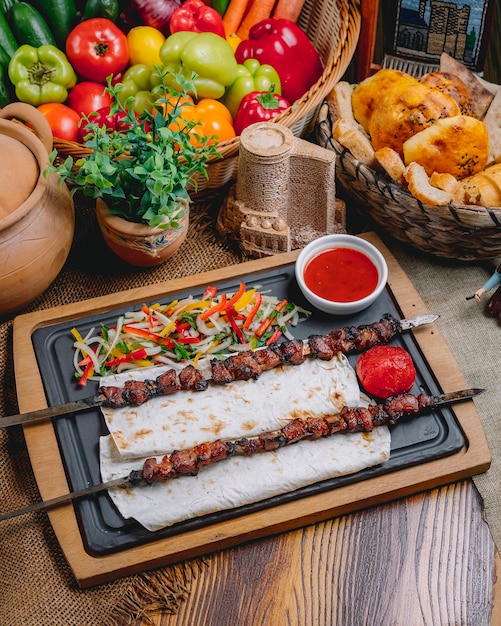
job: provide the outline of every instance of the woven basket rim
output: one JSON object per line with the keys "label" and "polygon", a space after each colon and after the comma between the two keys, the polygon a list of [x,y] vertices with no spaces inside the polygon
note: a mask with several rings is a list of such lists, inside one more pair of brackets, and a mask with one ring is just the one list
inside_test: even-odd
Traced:
{"label": "woven basket rim", "polygon": [[[291,104],[291,107],[272,120],[273,123],[279,123],[290,128],[321,105],[326,95],[334,86],[346,70],[355,52],[361,28],[361,17],[359,0],[336,0],[340,14],[341,29],[337,45],[331,49],[322,74],[318,80],[300,99]],[[81,143],[54,138],[54,148],[61,154],[77,156],[83,156],[91,153],[91,149]],[[219,157],[210,157],[209,164],[238,154],[240,143],[240,137],[238,136],[230,140],[218,144]]]}

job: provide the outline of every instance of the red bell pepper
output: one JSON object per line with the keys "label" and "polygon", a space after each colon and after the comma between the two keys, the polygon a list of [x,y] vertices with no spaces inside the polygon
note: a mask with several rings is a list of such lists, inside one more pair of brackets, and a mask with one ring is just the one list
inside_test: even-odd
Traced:
{"label": "red bell pepper", "polygon": [[133,361],[146,359],[147,353],[145,349],[141,348],[117,358],[109,360],[105,364],[106,367],[113,367],[120,364],[125,363],[129,363]]}
{"label": "red bell pepper", "polygon": [[222,17],[216,10],[207,5],[201,0],[188,0],[173,12],[170,21],[170,32],[173,34],[177,32],[186,31],[199,33],[204,32],[211,32],[225,38],[225,32]]}
{"label": "red bell pepper", "polygon": [[229,322],[238,339],[239,343],[244,344],[246,341],[241,329],[236,322],[238,315],[233,307],[226,308],[226,315]]}
{"label": "red bell pepper", "polygon": [[291,103],[304,95],[308,90],[320,77],[323,71],[321,59],[319,55],[305,33],[291,20],[270,18],[261,21],[252,27],[249,34],[249,39],[241,42],[234,53],[237,61],[240,65],[247,59],[252,58],[256,59],[262,64],[269,64],[275,69],[280,77],[283,97]]}
{"label": "red bell pepper", "polygon": [[240,135],[245,128],[254,123],[268,121],[291,106],[289,102],[283,97],[273,93],[273,85],[268,92],[252,92],[244,96],[239,106],[236,116],[234,126],[236,134]]}

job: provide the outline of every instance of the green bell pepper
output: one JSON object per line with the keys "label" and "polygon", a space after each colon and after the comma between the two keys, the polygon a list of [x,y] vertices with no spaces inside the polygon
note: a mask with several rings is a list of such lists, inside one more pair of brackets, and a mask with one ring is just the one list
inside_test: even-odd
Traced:
{"label": "green bell pepper", "polygon": [[152,82],[152,71],[150,67],[144,64],[135,64],[128,68],[124,74],[120,84],[119,99],[124,105],[126,101],[130,102],[134,111],[139,114],[146,110],[151,111],[154,98],[152,91],[154,87],[154,82]]}
{"label": "green bell pepper", "polygon": [[275,69],[270,64],[261,64],[255,59],[246,59],[242,64],[238,64],[237,77],[233,83],[227,88],[222,101],[229,110],[234,120],[235,120],[240,103],[247,94],[253,92],[268,92],[272,86],[274,94],[281,95],[281,84],[279,76]]}
{"label": "green bell pepper", "polygon": [[9,62],[8,71],[9,77],[15,88],[16,97],[21,101],[36,106],[46,103],[62,103],[68,98],[68,90],[76,84],[77,77],[65,54],[54,45],[43,45],[37,48],[24,43],[16,51]]}
{"label": "green bell pepper", "polygon": [[160,58],[163,65],[162,70],[163,80],[166,85],[175,89],[182,90],[174,77],[178,72],[190,80],[195,73],[194,81],[197,98],[205,98],[220,99],[224,94],[226,87],[232,84],[237,75],[237,65],[232,48],[226,40],[216,34],[209,32],[197,33],[185,31],[180,31],[169,36],[163,44],[160,50]]}

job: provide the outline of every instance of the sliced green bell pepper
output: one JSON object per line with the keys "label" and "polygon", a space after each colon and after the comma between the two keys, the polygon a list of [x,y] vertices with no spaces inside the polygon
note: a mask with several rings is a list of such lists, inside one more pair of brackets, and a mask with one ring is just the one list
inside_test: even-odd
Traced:
{"label": "sliced green bell pepper", "polygon": [[198,33],[182,31],[173,34],[168,37],[160,49],[160,58],[163,65],[162,70],[164,83],[168,86],[180,90],[180,85],[176,83],[175,74],[179,73],[188,79],[192,79],[192,73],[197,74],[194,80],[197,97],[219,99],[224,95],[226,87],[232,84],[237,75],[237,65],[232,48],[226,40],[216,34],[209,32]]}
{"label": "sliced green bell pepper", "polygon": [[62,103],[68,98],[68,90],[76,84],[77,77],[65,54],[54,45],[44,45],[37,48],[24,44],[19,47],[10,60],[8,70],[9,77],[15,88],[16,97],[21,101],[36,106],[46,103]]}
{"label": "sliced green bell pepper", "polygon": [[240,103],[244,97],[249,93],[257,91],[262,92],[268,92],[272,86],[274,94],[281,95],[281,84],[279,76],[275,69],[270,64],[261,64],[257,59],[246,59],[243,63],[238,65],[237,73],[237,77],[233,83],[228,87],[222,101],[229,110],[234,120],[235,120]]}
{"label": "sliced green bell pepper", "polygon": [[144,64],[135,64],[128,68],[123,76],[119,93],[119,99],[124,104],[128,101],[132,104],[132,109],[139,114],[146,110],[151,111],[154,98],[152,91],[154,85],[152,81],[152,71],[150,67]]}

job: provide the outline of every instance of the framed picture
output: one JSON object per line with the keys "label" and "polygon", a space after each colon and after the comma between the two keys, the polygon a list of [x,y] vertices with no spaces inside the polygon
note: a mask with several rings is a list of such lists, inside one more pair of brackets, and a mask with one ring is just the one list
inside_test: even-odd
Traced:
{"label": "framed picture", "polygon": [[[396,56],[406,58],[419,63],[439,64],[441,53],[446,52],[474,71],[480,71],[483,66],[496,0],[397,0],[396,5],[394,30],[392,30],[392,42],[387,36],[387,52]],[[383,5],[382,9],[385,13],[388,7]]]}

